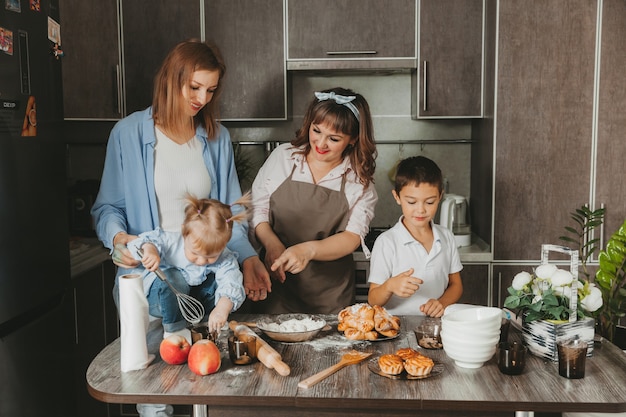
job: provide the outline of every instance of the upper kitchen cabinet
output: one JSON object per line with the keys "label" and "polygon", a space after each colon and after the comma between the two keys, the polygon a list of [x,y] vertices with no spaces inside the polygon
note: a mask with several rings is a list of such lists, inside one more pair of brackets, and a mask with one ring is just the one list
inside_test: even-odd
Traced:
{"label": "upper kitchen cabinet", "polygon": [[226,75],[223,81],[224,86],[221,98],[221,120],[286,120],[287,114],[284,20],[284,0],[205,0],[205,28],[206,38],[215,42],[220,48],[226,64]]}
{"label": "upper kitchen cabinet", "polygon": [[483,0],[419,0],[419,13],[418,68],[412,79],[415,93],[413,100],[413,114],[420,118],[461,118],[482,117],[483,31]]}
{"label": "upper kitchen cabinet", "polygon": [[[562,243],[557,239],[564,234],[564,227],[570,224],[570,213],[590,199],[594,100],[594,68],[596,41],[597,1],[581,0],[529,0],[525,1],[499,0],[499,21],[495,124],[494,221],[493,244],[495,260],[539,260],[541,243]],[[605,158],[621,159],[616,150]],[[622,39],[616,34],[616,47]],[[619,78],[618,65],[614,78]],[[622,162],[614,161],[615,166],[620,166]],[[621,128],[625,128],[622,114]]]}
{"label": "upper kitchen cabinet", "polygon": [[65,119],[103,119],[116,120],[123,116],[122,89],[118,19],[117,0],[104,0],[93,2],[81,0],[60,0],[60,16],[62,28],[62,48],[66,53],[62,59],[62,70]]}
{"label": "upper kitchen cabinet", "polygon": [[626,37],[626,3],[622,0],[603,0],[599,85],[596,178],[595,182],[596,188],[595,192],[596,208],[602,205],[606,208],[604,228],[604,245],[609,238],[622,224],[626,216],[626,183],[623,179],[624,175],[624,155],[626,155],[626,141],[623,136],[626,131],[626,77],[624,77],[624,68],[626,68],[626,51],[623,46],[623,42]]}
{"label": "upper kitchen cabinet", "polygon": [[125,106],[126,114],[151,106],[152,100],[153,79],[166,55],[177,43],[190,38],[201,39],[201,17],[199,0],[120,0],[123,26],[122,37],[124,54]]}
{"label": "upper kitchen cabinet", "polygon": [[291,70],[330,69],[400,69],[415,68],[416,48],[416,0],[391,0],[383,2],[376,0],[287,0],[287,21],[288,45],[287,68]]}

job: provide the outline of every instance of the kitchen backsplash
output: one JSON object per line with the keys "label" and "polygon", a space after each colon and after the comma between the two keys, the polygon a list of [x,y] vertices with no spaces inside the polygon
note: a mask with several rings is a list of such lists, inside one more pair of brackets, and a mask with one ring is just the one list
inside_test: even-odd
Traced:
{"label": "kitchen backsplash", "polygon": [[[234,143],[241,143],[239,151],[249,167],[246,178],[242,178],[242,189],[249,189],[255,172],[263,162],[266,150],[265,142],[286,142],[292,139],[296,130],[300,127],[305,109],[313,96],[313,92],[337,86],[348,88],[360,93],[368,100],[372,114],[378,153],[375,183],[380,197],[372,227],[383,227],[395,224],[401,213],[391,194],[392,184],[388,175],[399,159],[417,155],[427,156],[439,164],[447,181],[448,192],[470,196],[470,143],[449,143],[450,140],[469,140],[471,136],[471,119],[451,120],[416,120],[411,117],[411,76],[409,72],[369,73],[336,73],[325,75],[295,72],[290,74],[289,120],[260,122],[223,121],[229,130]],[[100,179],[105,151],[105,144],[91,143],[73,143],[68,145],[68,182],[83,179]],[[436,140],[442,143],[416,143],[414,142]],[[262,142],[257,145],[249,142]]]}

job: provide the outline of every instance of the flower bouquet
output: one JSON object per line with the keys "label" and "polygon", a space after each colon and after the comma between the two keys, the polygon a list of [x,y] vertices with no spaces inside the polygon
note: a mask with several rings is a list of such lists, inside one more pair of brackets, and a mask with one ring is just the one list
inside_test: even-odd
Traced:
{"label": "flower bouquet", "polygon": [[[578,253],[567,248],[553,245],[542,245],[542,263],[532,273],[520,272],[513,279],[512,286],[508,288],[509,296],[505,299],[504,307],[520,312],[523,319],[522,334],[525,343],[533,354],[554,361],[558,360],[556,345],[557,341],[572,338],[580,338],[588,342],[588,355],[592,354],[595,320],[588,315],[602,306],[602,295],[599,289],[592,283],[579,281],[577,275]],[[548,263],[548,254],[551,250],[571,255],[570,272]]]}

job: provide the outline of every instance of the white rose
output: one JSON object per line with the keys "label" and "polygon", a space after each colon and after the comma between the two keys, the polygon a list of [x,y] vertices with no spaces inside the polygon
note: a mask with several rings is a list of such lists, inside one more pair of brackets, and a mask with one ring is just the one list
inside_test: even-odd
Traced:
{"label": "white rose", "polygon": [[566,286],[571,284],[574,278],[571,272],[564,270],[560,269],[556,269],[551,276],[551,282],[554,287],[559,287]]}
{"label": "white rose", "polygon": [[531,282],[532,278],[532,277],[529,273],[524,271],[517,274],[515,276],[512,283],[512,286],[515,290],[519,291],[523,289],[527,284]]}
{"label": "white rose", "polygon": [[538,278],[542,279],[546,279],[550,278],[557,269],[556,265],[550,264],[545,264],[538,266],[535,270],[535,274]]}
{"label": "white rose", "polygon": [[588,290],[588,294],[580,301],[581,305],[585,310],[589,312],[593,312],[600,308],[603,305],[602,294],[599,288],[592,284],[590,284]]}
{"label": "white rose", "polygon": [[553,291],[555,295],[559,296],[563,296],[569,298],[571,293],[571,287],[567,286],[561,286],[557,287],[553,287]]}

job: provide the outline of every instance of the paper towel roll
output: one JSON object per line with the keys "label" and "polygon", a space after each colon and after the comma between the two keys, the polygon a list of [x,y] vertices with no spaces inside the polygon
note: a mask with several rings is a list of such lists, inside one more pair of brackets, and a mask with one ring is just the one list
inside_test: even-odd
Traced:
{"label": "paper towel roll", "polygon": [[126,274],[119,277],[119,303],[121,334],[121,368],[122,372],[126,372],[145,368],[154,360],[154,355],[148,353],[146,336],[149,324],[148,304],[146,296],[144,295],[142,278],[140,274]]}

